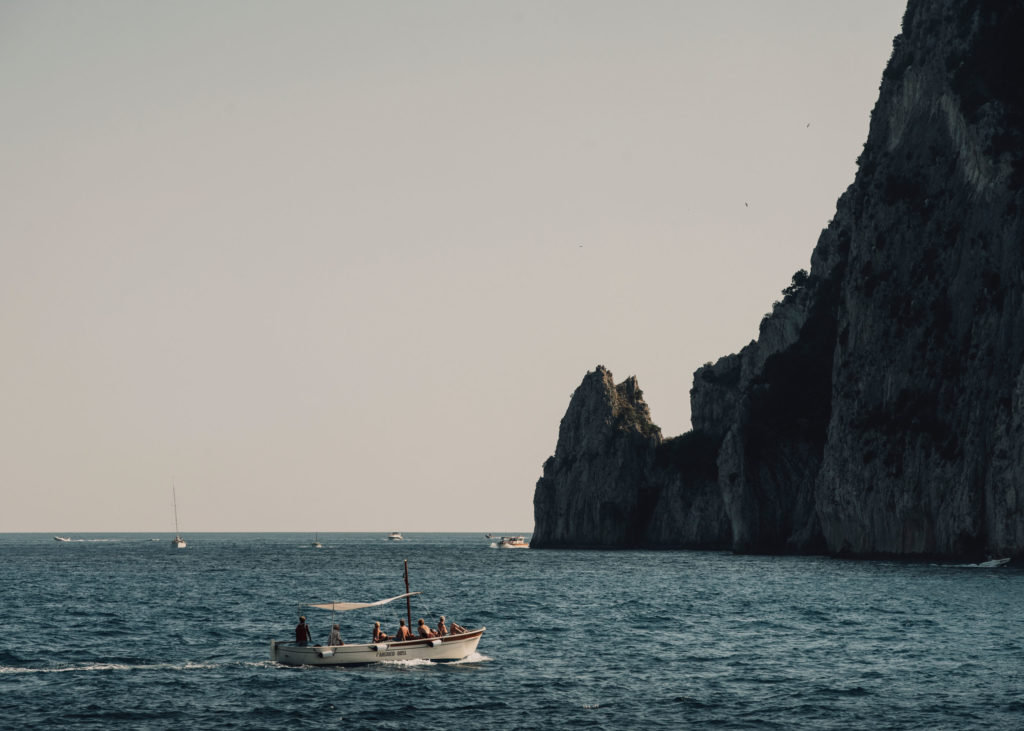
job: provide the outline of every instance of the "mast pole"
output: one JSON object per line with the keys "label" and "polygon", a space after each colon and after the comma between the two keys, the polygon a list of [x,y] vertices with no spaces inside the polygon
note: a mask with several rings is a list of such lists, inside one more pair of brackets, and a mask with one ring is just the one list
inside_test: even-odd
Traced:
{"label": "mast pole", "polygon": [[408,596],[410,589],[409,590],[408,567],[408,561],[407,558],[404,562],[404,578],[406,591],[407,609],[407,625],[410,631],[412,630],[411,623],[411,597]]}
{"label": "mast pole", "polygon": [[173,478],[172,481],[172,501],[174,509],[175,523],[175,531],[176,537],[181,534],[178,525],[178,519],[176,507],[176,489]]}

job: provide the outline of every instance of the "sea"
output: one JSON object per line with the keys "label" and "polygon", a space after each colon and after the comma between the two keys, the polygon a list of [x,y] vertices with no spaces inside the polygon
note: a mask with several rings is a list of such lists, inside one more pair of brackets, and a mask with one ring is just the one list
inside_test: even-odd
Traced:
{"label": "sea", "polygon": [[[67,544],[42,534],[0,534],[0,728],[23,729],[1014,729],[1024,728],[1024,569],[942,564],[740,555],[725,552],[496,549],[484,534],[406,533],[403,541],[389,541],[383,533],[319,533],[323,548],[312,547],[313,533],[187,534],[187,549],[172,549],[168,534],[73,534]],[[291,639],[299,612],[307,615],[316,642],[326,641],[332,614],[301,605],[326,601],[371,601],[403,593],[405,560],[415,598],[411,618],[487,627],[477,653],[455,664],[411,661],[350,668],[284,667],[269,658],[270,639]],[[405,601],[337,615],[345,642],[368,642],[374,620],[392,632],[406,612]]]}

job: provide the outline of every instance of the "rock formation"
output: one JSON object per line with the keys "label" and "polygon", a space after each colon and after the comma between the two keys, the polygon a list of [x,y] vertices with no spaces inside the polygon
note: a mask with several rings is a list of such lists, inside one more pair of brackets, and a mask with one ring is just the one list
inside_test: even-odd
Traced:
{"label": "rock formation", "polygon": [[760,328],[756,342],[695,372],[691,393],[692,431],[667,442],[652,423],[634,378],[616,387],[603,367],[585,377],[562,422],[556,453],[546,464],[535,494],[534,546],[729,546],[738,551],[953,557],[1024,554],[1024,45],[1024,4],[994,0],[911,0],[885,73],[855,180],[838,201],[836,215],[815,245],[810,273],[798,272]]}
{"label": "rock formation", "polygon": [[651,422],[649,409],[634,377],[615,386],[611,373],[599,365],[595,371],[588,373],[573,395],[560,427],[555,455],[547,460],[534,497],[536,523],[531,545],[535,547],[579,546],[591,547],[680,546],[728,547],[728,526],[717,486],[714,452],[717,445],[692,433],[664,442],[659,428]]}

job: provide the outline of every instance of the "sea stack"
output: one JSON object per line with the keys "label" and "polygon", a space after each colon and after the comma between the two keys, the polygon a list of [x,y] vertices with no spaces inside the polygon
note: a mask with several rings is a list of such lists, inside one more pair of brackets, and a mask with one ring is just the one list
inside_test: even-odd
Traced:
{"label": "sea stack", "polygon": [[601,365],[587,375],[574,393],[560,427],[555,455],[547,460],[534,496],[535,526],[530,546],[534,548],[569,547],[620,548],[639,547],[728,547],[728,526],[717,484],[713,441],[692,432],[673,440],[663,441],[660,429],[651,422],[649,409],[634,377],[615,385],[612,374]]}
{"label": "sea stack", "polygon": [[616,387],[602,367],[586,376],[562,421],[557,448],[536,488],[534,547],[724,545],[737,551],[826,553],[847,556],[964,557],[1024,555],[1024,77],[1024,9],[1022,3],[911,0],[885,72],[854,182],[839,199],[835,216],[813,249],[810,272],[797,272],[750,345],[696,371],[691,392],[692,432],[664,441],[632,377]]}

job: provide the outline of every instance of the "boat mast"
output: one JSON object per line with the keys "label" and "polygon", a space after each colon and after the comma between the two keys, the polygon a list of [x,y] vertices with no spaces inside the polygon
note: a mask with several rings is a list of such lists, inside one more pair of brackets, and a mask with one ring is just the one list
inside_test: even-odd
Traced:
{"label": "boat mast", "polygon": [[406,591],[407,607],[407,625],[410,631],[412,630],[411,619],[411,599],[408,595],[410,591],[409,587],[408,570],[408,562],[406,558],[404,561],[404,578]]}
{"label": "boat mast", "polygon": [[175,484],[172,478],[172,498],[174,510],[175,522],[175,535],[177,538],[180,534],[178,523],[178,519],[176,505],[176,491]]}

